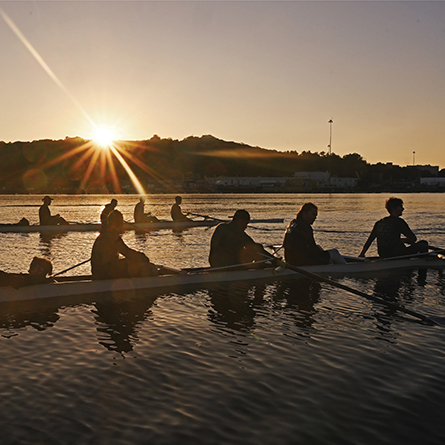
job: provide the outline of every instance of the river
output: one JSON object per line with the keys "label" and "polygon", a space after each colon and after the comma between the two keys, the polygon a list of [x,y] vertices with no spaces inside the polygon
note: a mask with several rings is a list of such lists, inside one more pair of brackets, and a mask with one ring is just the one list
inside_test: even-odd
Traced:
{"label": "river", "polygon": [[[301,279],[283,282],[241,283],[188,287],[167,292],[145,291],[121,300],[108,296],[94,296],[0,304],[1,384],[0,444],[8,444],[330,444],[443,444],[445,439],[444,389],[445,367],[445,328],[428,325],[329,285]],[[336,247],[344,254],[357,255],[376,221],[385,215],[385,194],[301,194],[183,195],[182,210],[227,219],[237,208],[246,208],[253,218],[283,218],[285,222],[253,224],[246,231],[257,241],[266,245],[281,244],[285,227],[304,202],[313,201],[320,209],[314,228],[316,241],[326,249]],[[88,259],[97,232],[69,232],[55,235],[0,233],[0,269],[11,272],[25,272],[34,256],[50,258],[56,272]],[[445,277],[431,269],[424,278],[415,271],[379,276],[336,278],[343,284],[391,300],[423,314],[445,316]],[[129,246],[145,252],[153,262],[177,268],[206,266],[212,228],[195,228],[177,232],[165,230],[149,233],[126,232],[122,237]],[[444,194],[403,194],[405,211],[403,216],[418,237],[436,246],[445,246],[443,219],[445,199]],[[69,221],[97,222],[102,206],[114,196],[126,220],[132,220],[133,209],[139,198],[134,195],[53,195],[52,214],[59,213]],[[0,195],[0,222],[16,222],[23,217],[36,224],[42,195]],[[167,218],[175,195],[148,195],[145,208],[160,218]],[[88,264],[73,269],[72,274],[90,273]],[[374,245],[367,254],[377,253]]]}

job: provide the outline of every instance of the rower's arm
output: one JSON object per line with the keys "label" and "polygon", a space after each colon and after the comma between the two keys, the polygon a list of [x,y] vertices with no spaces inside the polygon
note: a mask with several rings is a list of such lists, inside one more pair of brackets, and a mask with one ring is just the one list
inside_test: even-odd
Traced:
{"label": "rower's arm", "polygon": [[402,239],[402,241],[408,244],[413,244],[417,241],[417,237],[416,236],[409,227],[407,223],[403,220],[400,221],[403,223],[401,227],[401,232],[405,237],[407,239]]}
{"label": "rower's arm", "polygon": [[369,248],[373,242],[376,238],[377,236],[376,227],[375,225],[372,231],[364,245],[359,255],[359,257],[364,257]]}
{"label": "rower's arm", "polygon": [[120,239],[119,246],[119,253],[123,255],[124,257],[129,258],[137,259],[137,258],[142,256],[147,258],[148,259],[144,253],[130,248],[124,243],[122,239]]}

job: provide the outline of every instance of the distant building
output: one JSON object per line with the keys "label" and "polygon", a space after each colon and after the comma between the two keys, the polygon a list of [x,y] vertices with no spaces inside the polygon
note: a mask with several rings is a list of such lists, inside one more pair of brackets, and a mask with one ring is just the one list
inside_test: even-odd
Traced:
{"label": "distant building", "polygon": [[329,186],[330,174],[329,172],[295,172],[294,175],[294,179],[300,180],[305,186],[316,187],[325,187]]}
{"label": "distant building", "polygon": [[420,184],[422,185],[436,187],[445,187],[445,177],[431,177],[429,178],[420,178]]}
{"label": "distant building", "polygon": [[297,172],[291,177],[240,177],[242,176],[230,177],[206,178],[207,181],[219,189],[234,189],[238,190],[247,189],[256,189],[260,190],[277,189],[297,189],[302,191],[309,190],[325,189],[332,188],[345,190],[354,188],[358,182],[358,178],[351,178],[331,177],[329,172]]}
{"label": "distant building", "polygon": [[[284,185],[286,182],[286,178],[278,177],[220,177],[214,181],[214,185],[221,187],[231,187],[229,188],[238,187],[242,188],[251,187],[255,187]],[[207,178],[208,182],[211,179]]]}
{"label": "distant building", "polygon": [[349,178],[335,177],[331,177],[330,180],[330,186],[334,188],[347,189],[353,188],[357,186],[358,180],[357,178]]}
{"label": "distant building", "polygon": [[357,178],[347,178],[341,177],[331,176],[329,172],[298,172],[294,174],[294,178],[300,179],[306,186],[318,187],[319,188],[330,187],[328,188],[348,189],[353,188],[357,186],[358,180]]}

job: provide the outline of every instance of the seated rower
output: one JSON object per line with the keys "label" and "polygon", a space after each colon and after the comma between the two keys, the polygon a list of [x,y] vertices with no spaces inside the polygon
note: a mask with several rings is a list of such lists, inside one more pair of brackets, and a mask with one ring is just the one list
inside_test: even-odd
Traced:
{"label": "seated rower", "polygon": [[182,202],[182,197],[180,196],[176,196],[175,199],[175,204],[172,205],[171,212],[171,217],[174,222],[178,222],[191,221],[184,213],[183,215],[180,205]]}
{"label": "seated rower", "polygon": [[62,217],[59,214],[55,215],[51,215],[49,207],[53,199],[49,196],[46,196],[42,199],[43,203],[39,210],[39,219],[40,225],[68,225],[69,223]]}
{"label": "seated rower", "polygon": [[328,264],[332,262],[342,264],[347,263],[337,249],[324,250],[315,243],[312,226],[318,214],[318,209],[315,204],[308,202],[301,207],[295,219],[291,221],[286,230],[283,242],[285,260],[291,265],[295,266]]}
{"label": "seated rower", "polygon": [[[417,241],[417,238],[408,225],[401,217],[404,209],[402,200],[398,198],[392,197],[385,202],[385,207],[390,215],[376,222],[358,257],[364,257],[372,243],[377,237],[377,245],[378,253],[381,258],[387,258],[414,254],[428,252],[429,247],[427,241]],[[401,238],[402,234],[406,238]],[[409,247],[404,245],[409,243]]]}
{"label": "seated rower", "polygon": [[155,222],[159,221],[157,217],[153,216],[150,212],[146,213],[144,211],[145,202],[145,198],[141,196],[139,201],[136,205],[134,209],[134,219],[135,223],[146,223]]}
{"label": "seated rower", "polygon": [[38,257],[34,257],[30,265],[28,274],[8,273],[0,270],[0,286],[10,286],[16,288],[31,285],[49,283],[55,281],[48,276],[52,274],[52,263],[47,259]]}
{"label": "seated rower", "polygon": [[210,246],[209,262],[212,267],[222,267],[240,264],[250,263],[254,261],[264,260],[267,256],[273,261],[273,256],[263,248],[261,244],[256,243],[245,231],[250,221],[250,214],[245,210],[240,209],[235,212],[231,222],[225,223],[221,223],[216,227],[211,239]]}
{"label": "seated rower", "polygon": [[101,213],[100,218],[102,224],[104,224],[106,221],[108,216],[116,207],[118,202],[117,200],[113,198],[110,202],[104,206],[104,208]]}
{"label": "seated rower", "polygon": [[[98,238],[94,242],[91,259],[92,275],[93,279],[127,278],[153,276],[158,274],[157,267],[149,261],[148,257],[143,253],[129,248],[124,242],[121,237],[123,230],[123,217],[121,212],[117,210],[113,210],[109,215]],[[120,253],[125,258],[119,258]]]}

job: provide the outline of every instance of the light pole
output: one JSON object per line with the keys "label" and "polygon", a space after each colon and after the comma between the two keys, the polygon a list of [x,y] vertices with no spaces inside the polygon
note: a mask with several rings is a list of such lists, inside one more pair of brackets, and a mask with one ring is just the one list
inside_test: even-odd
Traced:
{"label": "light pole", "polygon": [[413,151],[413,167],[415,164],[415,151]]}
{"label": "light pole", "polygon": [[329,157],[331,154],[332,136],[332,129],[333,119],[330,119],[328,122],[328,123],[330,126],[330,133],[329,146],[328,144],[329,150]]}

